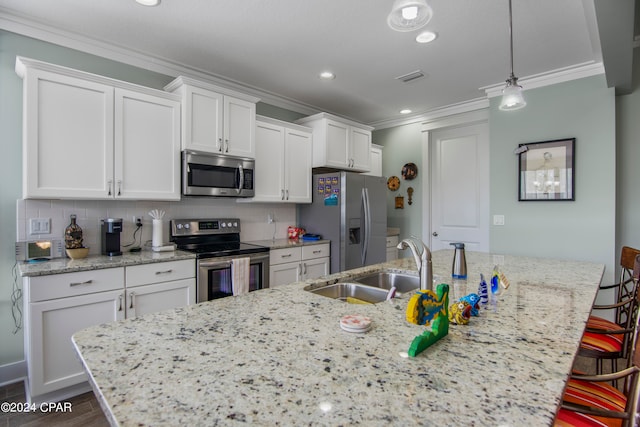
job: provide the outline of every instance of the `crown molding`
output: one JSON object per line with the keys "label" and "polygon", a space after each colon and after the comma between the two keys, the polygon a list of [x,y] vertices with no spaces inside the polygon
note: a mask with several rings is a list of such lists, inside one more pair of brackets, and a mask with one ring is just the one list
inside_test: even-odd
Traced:
{"label": "crown molding", "polygon": [[303,114],[314,114],[322,111],[320,108],[310,105],[221,76],[197,68],[185,66],[179,63],[128,48],[111,44],[76,33],[61,29],[11,13],[0,7],[0,29],[97,56],[173,77],[184,76],[200,80],[210,84],[241,92],[255,97],[268,104],[287,109]]}
{"label": "crown molding", "polygon": [[[601,74],[605,73],[603,62],[587,62],[542,73],[518,79],[518,83],[523,87],[523,91],[542,87]],[[479,90],[484,90],[488,98],[502,96],[502,91],[506,83],[501,83],[479,88]]]}

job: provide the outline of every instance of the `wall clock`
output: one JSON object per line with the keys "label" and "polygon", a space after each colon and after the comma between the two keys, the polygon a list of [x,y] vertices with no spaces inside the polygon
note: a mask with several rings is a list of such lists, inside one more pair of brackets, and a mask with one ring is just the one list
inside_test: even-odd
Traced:
{"label": "wall clock", "polygon": [[400,179],[396,176],[392,176],[388,178],[387,185],[389,189],[389,190],[394,191],[398,190],[398,189],[400,185]]}

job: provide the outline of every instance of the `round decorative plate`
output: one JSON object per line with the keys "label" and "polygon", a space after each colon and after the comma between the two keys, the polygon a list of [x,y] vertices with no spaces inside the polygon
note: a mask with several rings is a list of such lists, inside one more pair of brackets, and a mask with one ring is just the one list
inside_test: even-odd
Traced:
{"label": "round decorative plate", "polygon": [[398,190],[398,189],[400,185],[400,179],[396,176],[392,176],[388,178],[387,185],[389,189],[390,190],[394,191]]}
{"label": "round decorative plate", "polygon": [[403,166],[401,173],[404,180],[413,180],[417,175],[418,171],[417,166],[413,163],[408,163]]}

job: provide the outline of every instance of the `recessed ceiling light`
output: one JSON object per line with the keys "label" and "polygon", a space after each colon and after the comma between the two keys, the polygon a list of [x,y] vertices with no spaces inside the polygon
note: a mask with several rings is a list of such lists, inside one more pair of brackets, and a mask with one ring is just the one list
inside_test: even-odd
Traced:
{"label": "recessed ceiling light", "polygon": [[436,33],[429,31],[425,31],[417,36],[416,38],[416,42],[421,43],[428,43],[434,41],[437,37],[437,33]]}
{"label": "recessed ceiling light", "polygon": [[412,110],[408,109],[402,109],[401,111],[400,109],[400,114],[408,114],[412,112]]}
{"label": "recessed ceiling light", "polygon": [[336,77],[334,73],[330,71],[324,71],[319,74],[319,76],[320,78],[326,80],[332,80]]}
{"label": "recessed ceiling light", "polygon": [[134,0],[138,3],[145,6],[155,6],[159,5],[160,1],[161,0]]}

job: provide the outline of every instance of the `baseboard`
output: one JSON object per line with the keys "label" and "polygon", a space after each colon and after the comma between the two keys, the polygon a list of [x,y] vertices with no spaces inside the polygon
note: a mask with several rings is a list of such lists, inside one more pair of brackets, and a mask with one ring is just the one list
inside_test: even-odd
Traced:
{"label": "baseboard", "polygon": [[15,383],[16,382],[24,380],[27,376],[27,365],[25,360],[20,361],[0,366],[0,386],[2,386]]}

